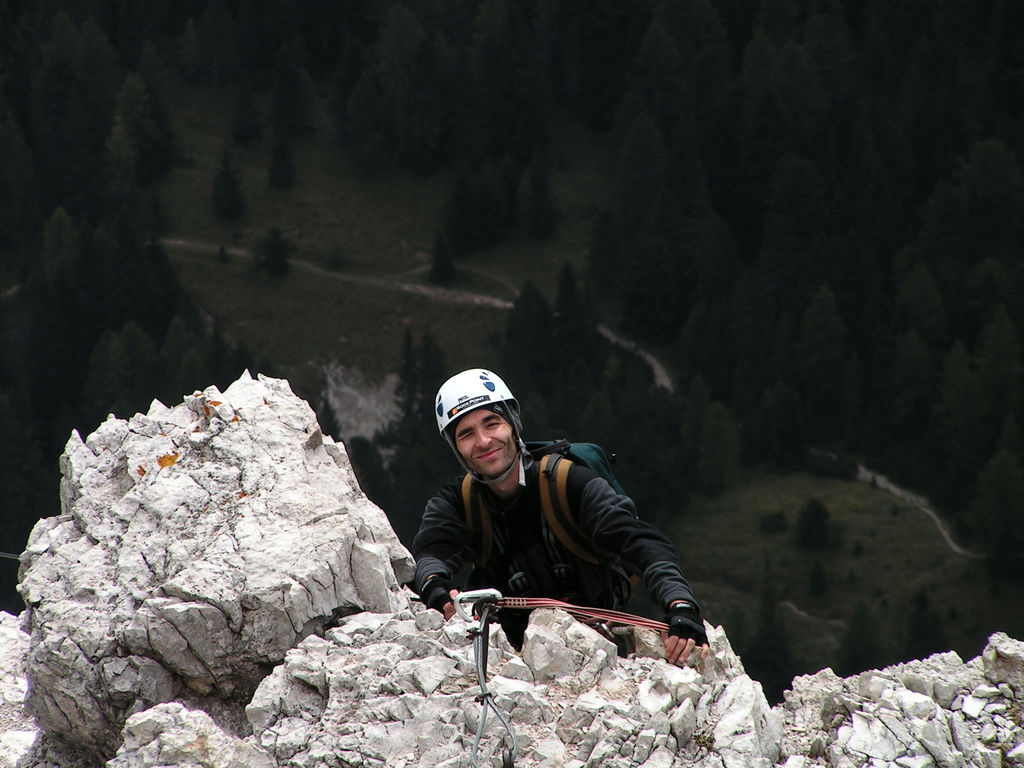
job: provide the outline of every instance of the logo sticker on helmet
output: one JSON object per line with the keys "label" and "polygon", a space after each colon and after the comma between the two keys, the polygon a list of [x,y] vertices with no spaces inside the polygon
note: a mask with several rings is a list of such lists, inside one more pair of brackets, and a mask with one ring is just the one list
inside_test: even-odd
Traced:
{"label": "logo sticker on helmet", "polygon": [[480,395],[459,403],[447,412],[448,418],[451,419],[457,414],[483,402],[486,402],[490,400],[490,395]]}
{"label": "logo sticker on helmet", "polygon": [[495,391],[496,387],[494,383],[488,380],[484,380],[484,387],[493,393]]}

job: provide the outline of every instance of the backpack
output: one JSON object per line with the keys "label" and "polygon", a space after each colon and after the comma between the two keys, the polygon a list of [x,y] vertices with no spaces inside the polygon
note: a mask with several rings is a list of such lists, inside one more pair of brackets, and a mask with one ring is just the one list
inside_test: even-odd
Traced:
{"label": "backpack", "polygon": [[[577,463],[587,467],[607,481],[616,493],[626,494],[615,477],[611,466],[615,457],[613,453],[610,458],[602,447],[593,443],[571,443],[567,440],[526,442],[527,451],[540,462],[540,474],[548,481],[540,483],[541,506],[549,527],[561,544],[570,552],[585,562],[595,565],[599,564],[595,546],[590,536],[579,527],[575,520],[567,498],[567,477],[571,464]],[[468,473],[463,479],[461,488],[466,520],[481,566],[486,566],[493,544],[493,530],[489,511],[479,498],[479,486],[472,482],[472,478]]]}

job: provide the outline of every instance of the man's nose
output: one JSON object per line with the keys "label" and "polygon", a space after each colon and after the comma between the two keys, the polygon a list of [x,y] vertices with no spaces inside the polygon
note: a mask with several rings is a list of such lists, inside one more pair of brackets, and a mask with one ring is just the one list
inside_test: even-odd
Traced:
{"label": "man's nose", "polygon": [[492,442],[493,436],[489,434],[487,430],[477,430],[474,436],[474,445],[478,448],[485,448]]}

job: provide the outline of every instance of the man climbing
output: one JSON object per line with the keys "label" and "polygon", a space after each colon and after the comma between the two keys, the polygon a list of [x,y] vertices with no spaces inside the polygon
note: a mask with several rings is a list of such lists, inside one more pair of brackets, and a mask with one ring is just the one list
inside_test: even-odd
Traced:
{"label": "man climbing", "polygon": [[[416,560],[415,587],[425,604],[451,618],[458,589],[455,581],[466,564],[474,566],[467,587],[494,587],[507,596],[544,597],[587,606],[620,610],[628,597],[630,573],[640,576],[653,603],[664,608],[668,632],[664,638],[667,661],[682,665],[695,647],[704,658],[709,649],[700,609],[680,569],[675,547],[660,531],[637,517],[632,499],[616,492],[605,478],[578,463],[568,464],[563,487],[556,493],[569,508],[569,519],[563,527],[551,511],[553,502],[541,499],[548,463],[530,453],[523,439],[518,402],[501,378],[486,369],[470,369],[453,376],[440,387],[436,400],[437,427],[470,477],[449,483],[428,501],[412,550]],[[498,619],[513,645],[520,648],[528,617],[523,611],[501,610]],[[574,529],[586,542],[577,544],[568,539],[564,528]]]}

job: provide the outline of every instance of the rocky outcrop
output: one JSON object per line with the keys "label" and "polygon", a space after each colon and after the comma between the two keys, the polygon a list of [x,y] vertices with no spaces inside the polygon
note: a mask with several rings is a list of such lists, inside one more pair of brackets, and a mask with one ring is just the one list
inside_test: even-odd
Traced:
{"label": "rocky outcrop", "polygon": [[[74,433],[62,458],[61,515],[39,522],[23,556],[20,589],[28,605],[20,620],[0,614],[0,768],[155,768],[165,766],[292,768],[331,766],[463,768],[469,765],[482,709],[470,624],[426,609],[401,585],[411,576],[411,561],[382,514],[359,490],[343,447],[321,433],[311,410],[280,380],[245,375],[222,393],[212,387],[171,408],[155,402],[147,415],[108,420],[84,441]],[[495,627],[489,637],[488,687],[519,739],[517,766],[631,768],[758,768],[1024,766],[1024,643],[997,633],[979,657],[966,662],[952,652],[841,680],[829,670],[795,679],[784,703],[772,709],[719,628],[708,626],[712,654],[684,669],[663,662],[658,637],[641,633],[638,656],[617,658],[613,644],[559,610],[533,613],[522,652],[514,651]],[[479,743],[480,765],[497,765],[511,740],[493,713]]]}
{"label": "rocky outcrop", "polygon": [[1024,689],[1020,677],[1024,670],[1024,644],[999,633],[992,636],[982,656],[965,663],[952,651],[881,670],[871,670],[844,680],[827,669],[814,675],[797,677],[778,709],[785,722],[782,752],[791,756],[785,764],[789,768],[874,766],[878,765],[923,768],[934,765],[943,768],[1024,766]]}
{"label": "rocky outcrop", "polygon": [[25,663],[29,645],[29,636],[21,631],[16,617],[0,611],[0,766],[14,766],[29,750],[36,738],[37,730],[31,718],[25,710],[23,704],[27,691],[27,681],[25,671]]}
{"label": "rocky outcrop", "polygon": [[117,749],[126,717],[161,702],[196,696],[246,702],[269,670],[301,639],[320,630],[338,613],[368,610],[386,612],[408,608],[408,596],[398,585],[411,576],[412,561],[381,512],[361,493],[342,446],[320,432],[313,411],[280,380],[244,376],[222,393],[213,387],[170,409],[155,401],[148,413],[128,420],[109,419],[84,441],[73,432],[61,460],[61,515],[37,523],[22,559],[20,590],[27,604],[26,629],[30,634],[27,707],[46,731],[107,758]]}

